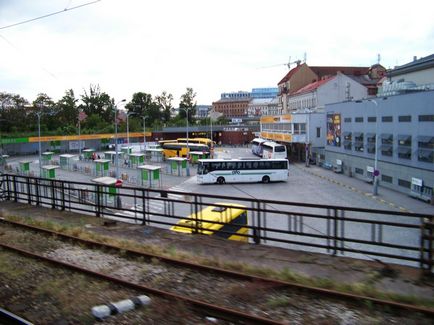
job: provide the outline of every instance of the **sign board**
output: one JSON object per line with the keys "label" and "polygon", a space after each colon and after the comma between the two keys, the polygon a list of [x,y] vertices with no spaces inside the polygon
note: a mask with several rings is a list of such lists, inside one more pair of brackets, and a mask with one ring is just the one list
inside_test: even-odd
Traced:
{"label": "sign board", "polygon": [[241,123],[242,121],[242,119],[238,118],[232,118],[231,121],[233,123]]}
{"label": "sign board", "polygon": [[412,185],[421,186],[423,185],[423,183],[421,179],[414,178],[412,177],[411,183]]}

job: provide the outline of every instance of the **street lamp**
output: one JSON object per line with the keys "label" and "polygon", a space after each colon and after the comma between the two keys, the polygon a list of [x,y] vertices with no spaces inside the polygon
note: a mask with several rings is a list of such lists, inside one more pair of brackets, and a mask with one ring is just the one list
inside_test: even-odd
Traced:
{"label": "street lamp", "polygon": [[190,154],[189,147],[189,128],[188,113],[190,108],[189,107],[185,107],[183,108],[179,108],[185,110],[186,114],[186,140],[187,158],[187,165],[186,172],[187,176],[190,176],[189,163],[189,158]]}
{"label": "street lamp", "polygon": [[41,177],[42,171],[42,167],[41,150],[41,142],[40,125],[40,120],[42,113],[41,111],[37,112],[36,113],[38,120],[38,146],[39,158],[38,156],[39,162],[39,177]]}
{"label": "street lamp", "polygon": [[134,112],[129,112],[126,114],[127,120],[127,145],[129,149],[130,140],[129,142],[129,116],[137,114]]}
{"label": "street lamp", "polygon": [[369,99],[367,100],[375,105],[375,114],[376,118],[375,131],[375,147],[374,164],[374,168],[373,189],[373,195],[378,195],[378,178],[379,172],[377,168],[378,160],[378,137],[379,139],[378,130],[378,103],[373,99]]}
{"label": "street lamp", "polygon": [[115,129],[115,163],[116,169],[115,174],[115,178],[119,179],[119,167],[118,148],[118,144],[117,146],[118,138],[118,132],[117,113],[117,105],[121,103],[126,101],[126,99],[123,99],[114,105],[114,111]]}
{"label": "street lamp", "polygon": [[144,138],[144,150],[143,148],[145,155],[146,153],[146,119],[149,117],[145,116],[142,116],[143,122]]}

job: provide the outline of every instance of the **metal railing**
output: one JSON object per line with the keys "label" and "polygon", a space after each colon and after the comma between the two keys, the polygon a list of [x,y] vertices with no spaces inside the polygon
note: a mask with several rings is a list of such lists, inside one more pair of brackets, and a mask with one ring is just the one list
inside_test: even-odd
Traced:
{"label": "metal railing", "polygon": [[[198,211],[218,203],[235,203],[244,205],[248,213],[248,233],[240,236],[246,236],[251,243],[264,244],[291,249],[368,259],[417,266],[429,272],[433,272],[433,216],[425,214],[325,205],[246,198],[236,198],[219,195],[213,195],[124,186],[119,188],[99,184],[47,179],[9,174],[2,174],[0,181],[0,199],[63,210],[69,210],[132,223],[161,227],[167,229],[191,215],[193,233],[201,233],[206,228],[201,228]],[[215,224],[224,225],[216,220]]]}

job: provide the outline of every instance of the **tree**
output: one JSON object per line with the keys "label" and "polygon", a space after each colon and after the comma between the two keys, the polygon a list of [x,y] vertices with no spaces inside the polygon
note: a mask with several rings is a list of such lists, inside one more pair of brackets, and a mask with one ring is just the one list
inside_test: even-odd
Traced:
{"label": "tree", "polygon": [[30,110],[35,113],[38,112],[43,113],[44,119],[41,115],[41,130],[54,130],[57,128],[58,124],[54,115],[56,114],[55,104],[53,100],[47,94],[43,93],[39,93],[37,97],[33,102],[33,106]]}
{"label": "tree", "polygon": [[133,94],[133,99],[124,107],[128,110],[126,111],[135,113],[132,117],[136,119],[145,116],[147,117],[147,124],[152,125],[161,119],[161,114],[158,103],[153,100],[152,95],[142,92],[138,92]]}
{"label": "tree", "polygon": [[114,100],[107,94],[101,91],[99,85],[89,85],[89,93],[84,89],[84,95],[81,95],[81,98],[84,104],[83,107],[85,113],[89,116],[93,114],[97,115],[107,123],[112,123],[114,118]]}
{"label": "tree", "polygon": [[15,132],[20,131],[29,130],[29,120],[26,111],[25,105],[28,105],[28,101],[22,97],[18,95],[2,92],[0,92],[0,129],[2,133]]}
{"label": "tree", "polygon": [[78,99],[76,99],[74,93],[72,89],[66,91],[64,96],[56,103],[55,109],[57,113],[56,119],[59,127],[58,128],[59,131],[64,134],[66,133],[70,134],[75,132],[78,116],[78,110],[77,103]]}
{"label": "tree", "polygon": [[194,117],[196,113],[196,106],[197,104],[195,100],[196,94],[193,90],[192,88],[186,88],[186,93],[181,96],[181,100],[179,105],[180,109],[178,114],[180,117],[185,119],[186,115],[187,115],[186,111],[188,111],[188,119],[189,123],[193,123],[194,121]]}
{"label": "tree", "polygon": [[156,96],[155,99],[158,104],[160,108],[162,120],[165,123],[169,122],[170,118],[171,118],[171,114],[173,111],[172,103],[173,99],[173,95],[169,93],[167,93],[164,90],[160,96]]}

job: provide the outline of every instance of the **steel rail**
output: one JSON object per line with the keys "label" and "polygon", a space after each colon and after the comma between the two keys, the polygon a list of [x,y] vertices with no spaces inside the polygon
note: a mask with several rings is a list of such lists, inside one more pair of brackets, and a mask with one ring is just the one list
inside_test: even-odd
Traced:
{"label": "steel rail", "polygon": [[176,294],[127,281],[117,277],[110,276],[106,274],[94,271],[72,264],[64,262],[37,254],[15,247],[6,244],[0,243],[0,247],[28,257],[51,263],[52,264],[86,274],[131,288],[137,290],[141,290],[145,292],[163,297],[168,299],[182,301],[190,305],[195,309],[202,313],[231,321],[239,323],[240,321],[255,324],[268,324],[272,325],[285,324],[285,323],[269,319],[220,306]]}
{"label": "steel rail", "polygon": [[381,299],[355,294],[317,287],[304,285],[285,281],[261,277],[215,267],[208,266],[167,257],[155,254],[142,252],[137,250],[123,248],[113,245],[99,242],[92,240],[84,239],[39,227],[25,224],[18,222],[0,218],[0,223],[10,224],[14,226],[20,227],[53,235],[66,240],[74,240],[89,246],[95,246],[101,248],[116,250],[122,250],[122,254],[128,254],[132,256],[151,258],[155,258],[166,263],[190,268],[202,271],[217,273],[235,278],[258,283],[268,283],[277,288],[293,288],[301,291],[318,294],[328,297],[334,297],[343,300],[349,300],[359,302],[368,301],[379,306],[387,306],[399,310],[404,310],[422,313],[434,318],[434,309],[430,308],[401,303],[388,300]]}

